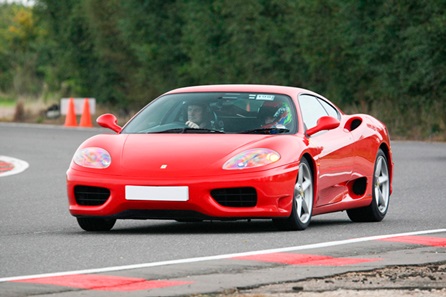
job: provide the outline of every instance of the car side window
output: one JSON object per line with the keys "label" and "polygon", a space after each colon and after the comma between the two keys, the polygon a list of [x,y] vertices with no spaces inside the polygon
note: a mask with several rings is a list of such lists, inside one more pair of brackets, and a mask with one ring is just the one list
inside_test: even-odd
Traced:
{"label": "car side window", "polygon": [[301,110],[302,116],[303,121],[307,129],[314,127],[317,123],[318,119],[329,114],[316,97],[309,95],[300,95],[298,99]]}
{"label": "car side window", "polygon": [[340,119],[340,115],[336,108],[335,108],[330,104],[324,100],[318,98],[318,100],[322,105],[328,114],[328,115],[333,117],[339,120]]}

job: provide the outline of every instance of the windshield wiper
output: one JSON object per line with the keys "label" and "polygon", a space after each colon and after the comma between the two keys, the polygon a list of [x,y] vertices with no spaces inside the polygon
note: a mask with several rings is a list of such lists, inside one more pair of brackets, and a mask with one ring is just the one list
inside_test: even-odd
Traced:
{"label": "windshield wiper", "polygon": [[148,134],[153,133],[183,133],[185,129],[186,128],[174,128],[172,129],[163,130],[161,131],[147,132]]}
{"label": "windshield wiper", "polygon": [[257,128],[259,129],[248,130],[240,132],[238,133],[243,134],[277,134],[289,132],[291,130],[284,128]]}
{"label": "windshield wiper", "polygon": [[189,133],[187,132],[196,133],[213,133],[224,134],[224,132],[219,130],[212,129],[200,128],[184,128],[184,133]]}
{"label": "windshield wiper", "polygon": [[165,130],[164,131],[150,132],[148,133],[213,133],[224,134],[224,132],[217,130],[201,128],[192,128],[187,127],[183,128],[177,128]]}

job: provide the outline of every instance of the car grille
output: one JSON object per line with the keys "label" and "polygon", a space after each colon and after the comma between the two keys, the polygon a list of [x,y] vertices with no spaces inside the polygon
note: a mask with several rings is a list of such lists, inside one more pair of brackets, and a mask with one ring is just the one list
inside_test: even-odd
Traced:
{"label": "car grille", "polygon": [[255,189],[250,187],[244,187],[242,188],[235,188],[215,189],[211,191],[211,195],[214,200],[218,203],[223,206],[230,207],[252,207],[256,205],[257,201],[257,194]]}
{"label": "car grille", "polygon": [[74,191],[76,202],[80,205],[95,206],[104,204],[110,196],[110,190],[105,188],[98,187],[84,186],[75,186]]}

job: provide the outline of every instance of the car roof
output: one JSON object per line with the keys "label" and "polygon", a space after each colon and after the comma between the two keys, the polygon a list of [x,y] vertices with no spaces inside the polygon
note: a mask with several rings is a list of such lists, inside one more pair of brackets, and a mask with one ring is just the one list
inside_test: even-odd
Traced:
{"label": "car roof", "polygon": [[208,85],[192,86],[175,89],[168,92],[166,94],[180,93],[189,92],[245,92],[268,93],[280,93],[292,95],[294,94],[307,93],[314,94],[320,96],[314,92],[301,88],[286,86],[271,85],[249,84],[221,84],[219,85]]}

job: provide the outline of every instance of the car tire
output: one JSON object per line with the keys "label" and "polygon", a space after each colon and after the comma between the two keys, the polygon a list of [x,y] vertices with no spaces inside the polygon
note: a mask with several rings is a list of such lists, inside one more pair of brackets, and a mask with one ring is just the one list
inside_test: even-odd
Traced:
{"label": "car tire", "polygon": [[285,219],[273,219],[273,221],[278,228],[285,231],[300,230],[298,231],[305,230],[309,225],[311,220],[313,207],[314,193],[313,173],[312,172],[311,167],[307,159],[303,158],[300,163],[298,175],[293,193],[293,200],[291,213],[289,217]]}
{"label": "car tire", "polygon": [[117,219],[92,218],[77,218],[77,221],[79,225],[83,230],[88,231],[108,231],[112,229]]}
{"label": "car tire", "polygon": [[365,207],[347,210],[348,217],[354,222],[378,222],[383,220],[388,210],[390,199],[390,179],[388,161],[383,151],[379,148],[375,162],[373,176],[372,200],[370,205]]}

